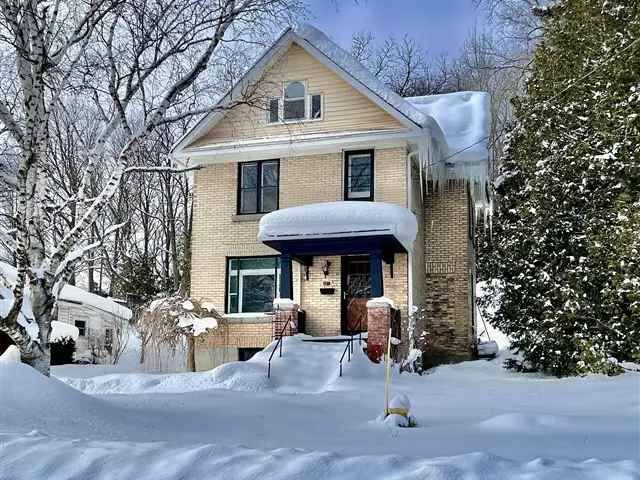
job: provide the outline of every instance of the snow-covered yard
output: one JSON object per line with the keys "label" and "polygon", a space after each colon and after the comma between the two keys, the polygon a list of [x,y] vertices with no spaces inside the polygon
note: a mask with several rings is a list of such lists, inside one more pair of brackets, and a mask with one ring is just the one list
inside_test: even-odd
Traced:
{"label": "snow-covered yard", "polygon": [[357,353],[338,378],[338,360],[344,345],[302,342],[302,336],[286,339],[283,358],[274,360],[272,380],[266,379],[266,351],[247,362],[228,364],[206,373],[158,375],[135,373],[108,373],[108,369],[85,366],[54,367],[55,379],[47,380],[28,367],[14,363],[0,363],[0,479],[125,478],[148,479],[203,478],[317,479],[328,478],[511,479],[640,479],[640,375],[631,373],[612,378],[597,376],[561,380],[547,377],[510,373],[500,369],[501,359],[440,367],[422,377],[404,374],[393,378],[393,392],[408,394],[419,427],[401,430],[375,422],[383,407],[383,369]]}

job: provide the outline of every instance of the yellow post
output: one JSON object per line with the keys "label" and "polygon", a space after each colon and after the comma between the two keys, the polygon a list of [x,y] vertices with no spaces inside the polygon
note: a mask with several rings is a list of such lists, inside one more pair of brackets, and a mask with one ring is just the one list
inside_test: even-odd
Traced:
{"label": "yellow post", "polygon": [[389,398],[391,378],[391,361],[390,357],[391,339],[391,327],[388,334],[388,339],[387,350],[385,360],[385,414],[385,418],[389,413]]}

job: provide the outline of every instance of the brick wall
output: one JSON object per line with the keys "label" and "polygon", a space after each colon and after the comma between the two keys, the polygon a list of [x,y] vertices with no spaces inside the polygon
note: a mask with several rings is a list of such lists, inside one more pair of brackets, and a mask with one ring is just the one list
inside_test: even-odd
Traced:
{"label": "brick wall", "polygon": [[436,191],[431,184],[424,205],[424,247],[426,278],[425,283],[424,305],[426,310],[426,327],[428,342],[426,348],[426,365],[471,358],[473,353],[473,332],[474,312],[472,306],[472,274],[474,270],[473,243],[470,237],[471,214],[468,191],[465,182],[451,181]]}
{"label": "brick wall", "polygon": [[[300,306],[306,313],[306,329],[307,333],[318,336],[332,336],[341,334],[341,260],[339,256],[329,256],[327,257],[314,257],[314,263],[309,272],[309,281],[302,272]],[[320,289],[325,281],[331,282],[336,293],[329,295],[320,295]],[[329,275],[325,278],[321,269],[326,259],[331,262]]]}
{"label": "brick wall", "polygon": [[267,322],[223,323],[218,329],[196,337],[195,344],[196,370],[201,371],[211,369],[223,363],[238,360],[238,347],[263,348],[269,345],[272,340],[272,331],[271,316]]}
{"label": "brick wall", "polygon": [[[271,255],[277,253],[257,240],[259,217],[236,216],[237,181],[238,167],[234,162],[209,166],[195,173],[195,195],[192,249],[192,276],[191,293],[193,297],[212,301],[220,312],[224,312],[225,292],[226,256],[241,256]],[[290,157],[280,159],[280,208],[323,202],[343,200],[344,191],[343,178],[344,155],[341,151],[327,154]],[[316,335],[335,335],[340,333],[340,257],[331,257],[331,274],[336,290],[335,295],[320,295],[320,287],[324,278],[321,269],[324,258],[315,258],[308,282],[304,277],[304,268],[294,268],[293,282],[294,298],[307,313],[307,332]],[[406,149],[401,147],[374,150],[375,200],[407,206],[406,170]],[[389,266],[384,265],[385,294],[394,300],[406,315],[407,291],[407,255],[396,255],[393,280],[389,274]],[[228,340],[242,347],[250,347],[257,343],[268,344],[264,336],[258,343],[256,337],[233,330],[230,337],[238,336],[247,340]]]}

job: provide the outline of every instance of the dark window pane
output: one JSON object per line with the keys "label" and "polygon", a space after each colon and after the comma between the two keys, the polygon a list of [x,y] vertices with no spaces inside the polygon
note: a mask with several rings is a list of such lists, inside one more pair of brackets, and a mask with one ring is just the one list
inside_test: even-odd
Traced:
{"label": "dark window pane", "polygon": [[261,212],[269,212],[273,211],[277,209],[278,191],[277,187],[265,187],[262,189],[261,206]]}
{"label": "dark window pane", "polygon": [[284,105],[284,120],[299,119],[303,119],[305,116],[305,102],[304,98],[299,100],[285,100]]}
{"label": "dark window pane", "polygon": [[350,177],[350,190],[353,192],[369,192],[370,188],[370,176],[360,176],[358,177]]}
{"label": "dark window pane", "polygon": [[241,204],[240,213],[257,213],[257,189],[248,189],[241,191]]}
{"label": "dark window pane", "polygon": [[229,293],[232,294],[237,294],[238,290],[238,275],[236,274],[230,274],[229,285]]}
{"label": "dark window pane", "polygon": [[276,99],[274,99],[269,101],[269,122],[272,123],[278,122],[279,118],[279,101]]}
{"label": "dark window pane", "polygon": [[258,172],[258,165],[255,163],[248,163],[246,164],[242,164],[242,168],[241,173],[242,177],[241,182],[241,186],[244,188],[257,188]]}
{"label": "dark window pane", "polygon": [[240,268],[243,270],[270,269],[274,269],[276,264],[275,263],[276,257],[252,257],[250,258],[246,258],[240,259]]}
{"label": "dark window pane", "polygon": [[262,164],[262,187],[274,187],[278,185],[278,162],[266,162]]}
{"label": "dark window pane", "polygon": [[372,169],[372,158],[370,154],[352,155],[348,157],[347,172],[348,198],[366,198],[371,195]]}
{"label": "dark window pane", "polygon": [[275,290],[275,275],[254,275],[248,274],[243,276],[242,299],[242,312],[264,312],[272,310]]}
{"label": "dark window pane", "polygon": [[313,95],[312,98],[311,119],[317,119],[321,118],[322,114],[321,109],[322,102],[322,98],[321,95]]}
{"label": "dark window pane", "polygon": [[297,98],[301,98],[305,96],[305,87],[303,83],[298,81],[294,82],[290,82],[285,88],[285,98],[288,99]]}
{"label": "dark window pane", "polygon": [[86,334],[86,323],[85,321],[81,321],[77,320],[74,322],[75,326],[76,327],[77,327],[79,331],[79,336],[85,336]]}
{"label": "dark window pane", "polygon": [[229,313],[239,313],[238,310],[238,296],[236,295],[231,295],[229,301]]}
{"label": "dark window pane", "polygon": [[[277,287],[277,278],[279,274],[277,267],[279,261],[278,257],[249,257],[243,258],[229,259],[228,294],[228,313],[259,312],[271,311],[273,307],[273,299],[276,295]],[[237,270],[231,268],[232,264],[236,266]]]}

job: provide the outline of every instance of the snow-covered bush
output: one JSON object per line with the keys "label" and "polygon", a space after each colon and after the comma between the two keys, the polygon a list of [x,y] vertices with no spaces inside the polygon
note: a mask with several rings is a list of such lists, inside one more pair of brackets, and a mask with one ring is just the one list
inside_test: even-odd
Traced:
{"label": "snow-covered bush", "polygon": [[75,340],[69,336],[60,337],[50,343],[51,361],[50,359],[51,365],[61,365],[73,363],[76,345]]}
{"label": "snow-covered bush", "polygon": [[423,365],[422,360],[423,350],[425,346],[426,332],[422,329],[426,324],[426,309],[423,307],[413,306],[411,314],[408,316],[407,329],[407,334],[409,341],[407,357],[401,362],[400,369],[401,372],[417,373],[421,375],[423,371]]}
{"label": "snow-covered bush", "polygon": [[182,295],[154,299],[141,313],[135,324],[135,328],[140,338],[141,344],[141,352],[140,363],[146,366],[149,370],[166,371],[168,366],[179,356],[186,359],[189,348],[189,343],[196,337],[210,329],[217,329],[223,320],[210,301],[198,301]]}

